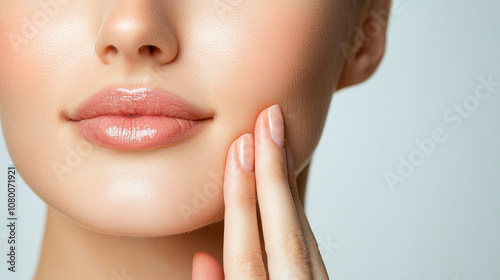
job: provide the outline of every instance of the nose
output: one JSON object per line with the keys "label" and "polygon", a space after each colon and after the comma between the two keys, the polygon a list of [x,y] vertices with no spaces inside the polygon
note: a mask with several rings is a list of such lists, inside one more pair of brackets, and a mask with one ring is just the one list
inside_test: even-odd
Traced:
{"label": "nose", "polygon": [[177,40],[173,28],[169,22],[169,18],[164,14],[160,8],[154,6],[153,1],[135,0],[124,0],[113,3],[107,6],[104,12],[103,20],[95,42],[95,50],[99,58],[106,64],[111,64],[115,63],[119,60],[123,60],[128,63],[138,63],[147,61],[151,61],[159,65],[163,65],[174,60],[178,52]]}

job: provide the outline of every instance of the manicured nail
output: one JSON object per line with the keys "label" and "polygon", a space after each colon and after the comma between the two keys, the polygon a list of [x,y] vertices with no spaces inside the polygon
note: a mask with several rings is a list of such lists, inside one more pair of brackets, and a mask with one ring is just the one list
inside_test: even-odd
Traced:
{"label": "manicured nail", "polygon": [[294,170],[294,160],[292,152],[289,144],[287,140],[285,140],[285,149],[287,165],[287,169],[288,173],[296,172]]}
{"label": "manicured nail", "polygon": [[238,155],[239,163],[242,169],[251,174],[254,170],[254,152],[253,135],[251,134],[246,134],[242,136],[241,136],[238,141]]}
{"label": "manicured nail", "polygon": [[273,140],[276,144],[277,145],[282,148],[284,147],[284,134],[285,136],[284,129],[283,116],[280,109],[279,105],[276,104],[268,108],[268,113],[269,131]]}

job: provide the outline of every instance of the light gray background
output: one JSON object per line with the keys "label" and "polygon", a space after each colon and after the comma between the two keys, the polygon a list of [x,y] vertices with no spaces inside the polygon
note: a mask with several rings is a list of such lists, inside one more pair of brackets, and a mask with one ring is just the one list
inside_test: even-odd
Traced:
{"label": "light gray background", "polygon": [[[394,4],[389,30],[387,51],[381,67],[371,79],[362,85],[341,91],[335,94],[324,132],[312,164],[306,201],[306,209],[331,279],[341,280],[362,279],[441,280],[500,279],[500,87],[496,87],[489,99],[480,102],[476,110],[457,128],[443,119],[443,114],[473,95],[481,77],[492,75],[493,80],[500,82],[500,0],[469,1],[393,0]],[[6,226],[0,226],[0,279],[29,279],[35,269],[39,254],[45,216],[45,205],[22,181],[18,188],[18,271],[15,277],[6,271]],[[437,145],[421,165],[415,167],[413,174],[391,188],[384,177],[385,172],[398,173],[399,155],[407,159],[419,149],[415,142],[430,137],[436,127],[444,130],[446,141]],[[6,170],[10,161],[2,137],[0,144],[1,159],[0,224],[6,223]]]}

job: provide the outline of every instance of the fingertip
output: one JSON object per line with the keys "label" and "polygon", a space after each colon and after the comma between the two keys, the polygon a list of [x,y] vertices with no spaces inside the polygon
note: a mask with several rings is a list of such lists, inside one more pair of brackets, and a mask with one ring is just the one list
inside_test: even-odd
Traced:
{"label": "fingertip", "polygon": [[206,252],[199,251],[194,254],[192,268],[192,280],[224,280],[224,274],[223,269],[221,265],[216,258]]}
{"label": "fingertip", "polygon": [[234,173],[234,172],[238,170],[235,169],[238,167],[237,158],[237,154],[238,138],[231,143],[231,144],[228,150],[225,167],[225,178],[229,180]]}
{"label": "fingertip", "polygon": [[242,136],[241,136],[238,141],[238,157],[239,163],[241,168],[248,173],[253,173],[254,171],[254,144],[253,135],[251,134],[246,134]]}
{"label": "fingertip", "polygon": [[256,120],[255,125],[254,132],[255,130],[254,137],[254,142],[256,146],[257,147],[261,147],[264,142],[270,138],[270,135],[268,135],[268,109],[270,108],[266,108],[260,112]]}

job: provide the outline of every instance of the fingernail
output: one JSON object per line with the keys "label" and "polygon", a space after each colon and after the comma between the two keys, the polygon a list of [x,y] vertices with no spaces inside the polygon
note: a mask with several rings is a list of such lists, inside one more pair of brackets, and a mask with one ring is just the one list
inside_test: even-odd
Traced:
{"label": "fingernail", "polygon": [[284,147],[284,129],[283,116],[280,109],[279,105],[276,104],[268,108],[268,114],[269,130],[272,138],[276,145],[277,145],[282,148]]}
{"label": "fingernail", "polygon": [[287,165],[287,169],[288,173],[296,172],[294,170],[294,160],[292,152],[289,144],[287,140],[285,140],[285,148]]}
{"label": "fingernail", "polygon": [[252,173],[254,169],[254,154],[253,135],[251,134],[246,134],[242,136],[241,136],[238,141],[238,157],[239,163],[242,169],[249,173]]}

